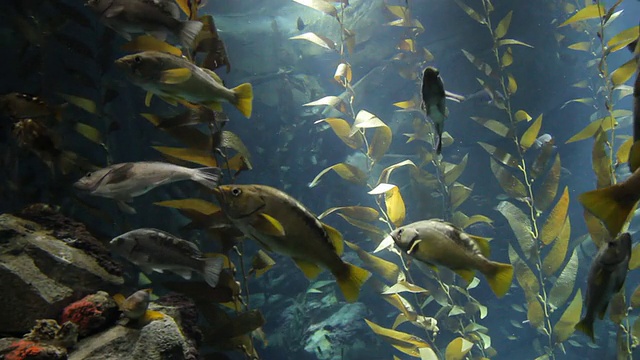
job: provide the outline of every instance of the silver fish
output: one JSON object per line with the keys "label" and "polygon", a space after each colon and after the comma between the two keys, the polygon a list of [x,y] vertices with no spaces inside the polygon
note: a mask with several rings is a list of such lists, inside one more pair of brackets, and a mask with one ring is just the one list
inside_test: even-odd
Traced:
{"label": "silver fish", "polygon": [[74,184],[75,189],[86,191],[92,195],[115,199],[123,211],[135,214],[135,210],[124,202],[130,202],[132,198],[146,193],[159,186],[183,180],[192,180],[212,189],[216,187],[221,175],[220,169],[211,167],[193,169],[162,162],[130,162],[112,165],[96,171],[88,173]]}
{"label": "silver fish", "polygon": [[111,240],[110,245],[113,252],[125,258],[141,268],[144,272],[149,273],[153,271],[161,272],[165,270],[173,272],[187,279],[191,278],[192,271],[202,274],[206,282],[213,287],[217,285],[224,261],[221,257],[205,258],[196,244],[174,236],[161,230],[150,228],[142,228],[127,232]]}
{"label": "silver fish", "polygon": [[149,33],[161,40],[165,40],[167,33],[172,33],[186,46],[191,46],[204,24],[198,21],[180,21],[180,10],[177,4],[171,0],[90,0],[85,4],[100,16],[101,21],[128,40],[131,40],[131,33]]}

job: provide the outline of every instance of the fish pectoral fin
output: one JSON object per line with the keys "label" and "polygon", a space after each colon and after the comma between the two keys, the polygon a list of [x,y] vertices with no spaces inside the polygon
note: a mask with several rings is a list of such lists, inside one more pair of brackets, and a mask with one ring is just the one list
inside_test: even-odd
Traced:
{"label": "fish pectoral fin", "polygon": [[132,215],[137,213],[135,209],[131,206],[127,204],[126,203],[125,201],[121,200],[116,200],[117,205],[119,209],[123,212],[127,214],[131,214]]}
{"label": "fish pectoral fin", "polygon": [[339,231],[332,227],[323,223],[322,225],[328,236],[330,242],[336,251],[337,255],[340,256],[344,253],[344,245],[342,236]]}
{"label": "fish pectoral fin", "polygon": [[112,6],[107,9],[103,14],[106,18],[112,18],[117,16],[122,13],[125,9],[125,5],[115,5],[117,6]]}
{"label": "fish pectoral fin", "polygon": [[150,107],[152,98],[154,94],[152,92],[148,91],[146,94],[144,103],[146,107]]}
{"label": "fish pectoral fin", "polygon": [[284,236],[285,232],[284,228],[280,222],[276,219],[269,215],[264,213],[260,213],[251,224],[255,229],[262,233],[267,235],[278,236]]}
{"label": "fish pectoral fin", "polygon": [[302,271],[307,279],[312,280],[316,278],[322,272],[322,268],[321,268],[317,265],[311,262],[304,260],[293,258],[293,259],[296,264]]}
{"label": "fish pectoral fin", "polygon": [[178,68],[174,69],[166,70],[161,73],[160,82],[167,84],[177,84],[182,83],[186,81],[191,78],[192,74],[191,70],[184,68]]}
{"label": "fish pectoral fin", "polygon": [[472,282],[475,275],[475,274],[474,270],[466,269],[455,269],[457,270],[453,270],[454,272],[464,279],[467,283],[471,283]]}
{"label": "fish pectoral fin", "polygon": [[[114,184],[122,182],[127,180],[133,177],[129,170],[133,169],[134,165],[133,163],[124,163],[119,166],[115,167],[110,171],[105,180],[107,184]],[[121,199],[121,200],[129,202],[132,200],[130,199]]]}
{"label": "fish pectoral fin", "polygon": [[490,250],[489,239],[487,238],[469,234],[467,234],[478,246],[483,256],[487,258],[490,256]]}

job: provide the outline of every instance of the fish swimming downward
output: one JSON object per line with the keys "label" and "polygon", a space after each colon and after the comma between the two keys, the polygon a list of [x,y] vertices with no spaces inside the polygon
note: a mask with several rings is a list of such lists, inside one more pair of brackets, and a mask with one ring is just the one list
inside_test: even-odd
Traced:
{"label": "fish swimming downward", "polygon": [[173,272],[187,279],[191,278],[192,271],[202,274],[206,282],[212,287],[216,286],[225,261],[220,257],[205,258],[196,244],[186,240],[176,237],[169,233],[154,228],[140,228],[120,235],[111,240],[110,245],[112,251],[130,261],[147,273],[154,271],[161,272],[165,270]]}
{"label": "fish swimming downward", "polygon": [[486,278],[493,292],[499,297],[504,296],[509,290],[513,276],[513,269],[512,265],[495,262],[488,259],[489,253],[489,245],[486,239],[468,234],[451,224],[438,219],[432,219],[415,222],[396,229],[389,235],[398,247],[414,258],[429,265],[436,271],[435,265],[442,265],[455,272],[468,282],[472,281],[474,277],[474,270],[480,271]]}
{"label": "fish swimming downward", "polygon": [[228,102],[235,106],[245,117],[250,118],[252,110],[253,91],[251,84],[245,83],[231,89],[226,88],[216,73],[208,69],[199,67],[185,58],[171,54],[157,51],[146,51],[129,55],[116,60],[116,65],[127,73],[133,83],[147,91],[147,98],[145,102],[148,107],[152,93],[172,104],[181,103],[189,107],[193,107],[193,103],[203,105],[217,111],[222,111],[220,102]]}
{"label": "fish swimming downward", "polygon": [[192,169],[164,162],[129,162],[116,164],[88,173],[73,185],[76,189],[88,192],[92,195],[115,199],[122,210],[128,213],[135,213],[135,209],[124,203],[132,201],[132,198],[146,193],[159,186],[183,180],[190,180],[195,181],[209,188],[216,187],[221,176],[220,168],[210,167]]}
{"label": "fish swimming downward", "polygon": [[625,232],[620,235],[616,240],[607,242],[601,246],[592,263],[588,276],[585,300],[586,314],[574,328],[585,333],[595,342],[593,326],[596,314],[602,319],[605,314],[610,300],[612,296],[621,290],[624,284],[631,255],[631,246],[632,240],[630,234]]}
{"label": "fish swimming downward", "polygon": [[335,229],[323,223],[298,201],[280,190],[265,185],[225,185],[217,188],[215,194],[225,214],[233,224],[248,237],[257,241],[267,250],[290,256],[308,279],[315,279],[325,267],[335,276],[346,301],[353,302],[357,300],[362,284],[371,276],[368,271],[343,261],[340,257],[344,246],[341,234]]}
{"label": "fish swimming downward", "polygon": [[191,46],[204,24],[198,21],[180,21],[180,7],[172,0],[89,0],[86,4],[98,15],[103,23],[130,41],[132,33],[148,33],[163,41],[168,33],[174,34],[186,46]]}

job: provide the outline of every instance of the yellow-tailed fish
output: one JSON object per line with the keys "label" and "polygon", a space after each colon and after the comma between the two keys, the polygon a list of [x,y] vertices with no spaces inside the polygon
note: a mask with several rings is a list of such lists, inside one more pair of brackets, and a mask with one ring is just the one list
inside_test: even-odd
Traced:
{"label": "yellow-tailed fish", "polygon": [[139,320],[145,322],[156,320],[162,318],[164,315],[160,312],[148,310],[151,298],[152,289],[148,288],[137,291],[128,297],[126,298],[121,294],[117,294],[113,296],[114,300],[125,318],[132,320]]}
{"label": "yellow-tailed fish", "polygon": [[337,280],[339,286],[347,301],[352,302],[357,300],[362,284],[371,276],[368,271],[343,261],[340,257],[344,246],[341,235],[337,230],[323,223],[301,203],[280,190],[265,185],[226,185],[218,187],[215,193],[223,211],[233,224],[248,237],[257,241],[267,250],[290,256],[309,279],[316,278],[323,268],[330,270]]}

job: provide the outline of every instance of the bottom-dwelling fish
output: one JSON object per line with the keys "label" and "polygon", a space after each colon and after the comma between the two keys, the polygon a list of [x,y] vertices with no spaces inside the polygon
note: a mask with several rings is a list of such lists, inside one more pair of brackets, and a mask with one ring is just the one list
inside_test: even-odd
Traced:
{"label": "bottom-dwelling fish", "polygon": [[74,184],[74,187],[80,190],[87,191],[92,195],[115,199],[122,210],[129,213],[135,213],[134,209],[124,202],[130,202],[132,198],[146,193],[159,186],[183,180],[190,180],[195,181],[209,188],[217,187],[221,174],[220,168],[211,167],[192,169],[168,163],[158,162],[130,162],[112,165],[96,171],[88,173]]}
{"label": "bottom-dwelling fish", "polygon": [[586,314],[574,328],[585,333],[595,342],[593,326],[596,314],[603,319],[610,300],[612,296],[621,290],[624,284],[631,255],[631,237],[629,233],[623,233],[614,241],[609,241],[601,246],[592,263],[588,276],[585,300]]}
{"label": "bottom-dwelling fish", "polygon": [[142,289],[125,298],[123,294],[117,294],[113,296],[113,298],[125,318],[131,320],[138,320],[145,323],[163,318],[164,314],[157,311],[148,310],[151,298],[152,289]]}
{"label": "bottom-dwelling fish", "polygon": [[415,222],[398,228],[391,232],[390,236],[396,244],[400,248],[412,257],[429,265],[435,269],[435,265],[442,265],[454,271],[468,282],[472,281],[474,277],[474,270],[478,270],[486,277],[489,284],[496,296],[501,297],[507,293],[511,285],[513,274],[513,269],[512,265],[495,262],[487,259],[489,252],[489,245],[486,239],[468,234],[451,224],[437,219],[433,219]]}
{"label": "bottom-dwelling fish", "polygon": [[361,287],[370,275],[368,271],[343,261],[340,257],[344,246],[341,235],[337,230],[323,223],[298,201],[280,190],[265,185],[226,185],[218,187],[215,193],[223,211],[233,224],[248,237],[257,241],[267,250],[290,256],[309,280],[317,277],[322,267],[330,270],[337,280],[339,286],[347,301],[352,302],[356,301]]}
{"label": "bottom-dwelling fish", "polygon": [[173,272],[187,279],[191,278],[192,271],[202,274],[206,282],[214,288],[217,284],[225,261],[220,257],[204,258],[200,250],[196,244],[176,237],[169,233],[157,229],[147,228],[142,228],[130,231],[114,238],[110,243],[111,248],[114,252],[130,261],[147,273],[154,271],[162,272],[165,270]]}

